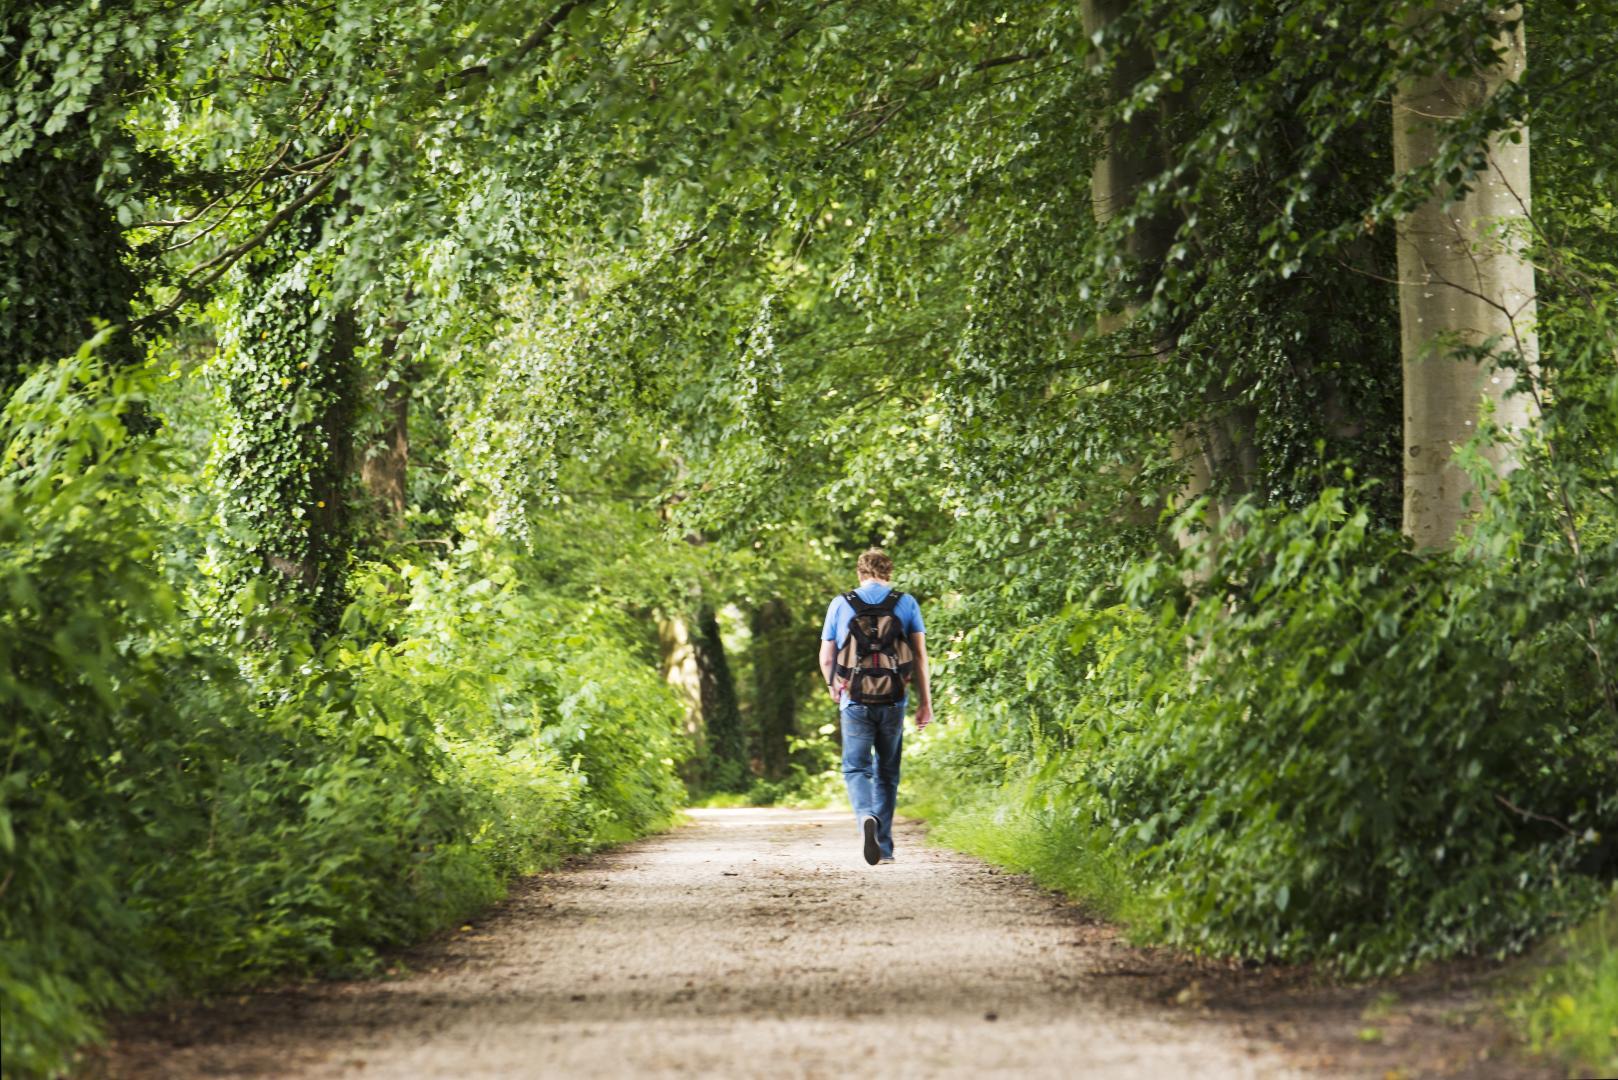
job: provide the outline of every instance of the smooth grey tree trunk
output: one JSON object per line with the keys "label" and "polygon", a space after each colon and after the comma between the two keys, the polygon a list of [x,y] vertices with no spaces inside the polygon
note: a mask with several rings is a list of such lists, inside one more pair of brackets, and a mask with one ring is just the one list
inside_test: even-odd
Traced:
{"label": "smooth grey tree trunk", "polygon": [[[663,677],[685,708],[684,730],[693,750],[691,761],[700,761],[705,753],[705,732],[702,721],[701,704],[701,680],[695,651],[686,619],[678,614],[661,616],[656,620],[662,661]],[[700,778],[689,770],[684,779],[693,783]]]}
{"label": "smooth grey tree trunk", "polygon": [[[1485,401],[1493,405],[1495,421],[1506,431],[1521,429],[1534,418],[1532,397],[1514,393],[1514,372],[1454,354],[1496,340],[1498,350],[1514,350],[1531,370],[1537,359],[1533,268],[1523,252],[1523,229],[1530,210],[1529,132],[1513,131],[1519,142],[1498,135],[1488,145],[1488,165],[1464,199],[1450,203],[1437,195],[1408,216],[1397,229],[1404,410],[1403,529],[1421,549],[1443,549],[1452,544],[1465,519],[1470,480],[1454,461],[1454,448],[1476,436]],[[1393,104],[1395,169],[1400,173],[1429,163],[1438,155],[1444,122],[1468,113],[1525,70],[1525,49],[1520,25],[1509,41],[1505,62],[1491,70],[1461,78],[1442,73],[1410,79],[1397,90]],[[1485,454],[1503,475],[1515,465],[1510,446],[1496,445]]]}

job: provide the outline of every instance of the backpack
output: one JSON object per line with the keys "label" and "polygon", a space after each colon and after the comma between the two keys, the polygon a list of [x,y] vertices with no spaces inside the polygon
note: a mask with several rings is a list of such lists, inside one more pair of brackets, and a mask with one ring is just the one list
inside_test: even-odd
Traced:
{"label": "backpack", "polygon": [[836,655],[834,675],[848,689],[850,702],[865,705],[893,705],[904,699],[906,684],[913,671],[914,655],[902,624],[894,612],[904,594],[891,590],[879,603],[869,604],[852,591],[843,596],[854,612],[847,638]]}

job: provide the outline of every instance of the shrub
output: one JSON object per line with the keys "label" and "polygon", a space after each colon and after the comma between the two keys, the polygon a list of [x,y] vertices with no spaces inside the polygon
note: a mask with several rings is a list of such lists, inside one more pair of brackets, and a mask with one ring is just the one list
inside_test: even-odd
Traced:
{"label": "shrub", "polygon": [[202,614],[187,598],[207,592],[188,562],[171,559],[175,491],[184,487],[161,433],[133,437],[124,420],[144,399],[141,377],[104,368],[90,349],[26,382],[6,408],[0,438],[6,457],[0,475],[0,702],[7,767],[0,779],[0,1019],[7,1072],[49,1074],[95,1031],[104,1010],[135,1006],[158,991],[190,991],[258,981],[286,971],[366,970],[380,947],[407,941],[498,896],[505,881],[566,851],[639,834],[669,819],[683,794],[673,773],[675,704],[654,671],[634,660],[620,617],[586,604],[551,597],[525,583],[518,556],[477,547],[436,563],[362,566],[341,633],[313,646],[293,613],[256,607],[253,588],[232,599],[230,618]]}
{"label": "shrub", "polygon": [[1144,891],[1136,926],[1151,936],[1193,949],[1286,960],[1326,959],[1360,975],[1463,952],[1511,950],[1590,907],[1612,869],[1609,838],[1618,828],[1618,718],[1608,706],[1595,656],[1618,653],[1618,551],[1585,547],[1580,572],[1520,508],[1480,529],[1475,548],[1448,556],[1414,556],[1398,535],[1374,528],[1344,488],[1331,486],[1302,510],[1239,508],[1222,532],[1179,559],[1164,555],[1132,564],[1121,605],[1086,604],[1000,632],[1004,647],[971,660],[990,672],[964,704],[974,718],[969,742],[994,784],[1031,785],[1041,828],[1080,822],[1070,861],[1083,862],[1098,830]]}

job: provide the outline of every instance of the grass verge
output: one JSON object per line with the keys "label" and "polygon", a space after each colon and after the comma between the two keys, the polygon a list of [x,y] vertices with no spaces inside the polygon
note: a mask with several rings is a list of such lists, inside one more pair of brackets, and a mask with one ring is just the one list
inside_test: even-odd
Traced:
{"label": "grass verge", "polygon": [[1573,1076],[1618,1076],[1618,890],[1608,904],[1584,923],[1550,940],[1531,963],[1528,979],[1508,1000],[1505,1009],[1536,1053],[1550,1054],[1566,1062]]}
{"label": "grass verge", "polygon": [[[958,850],[1028,876],[1040,884],[1079,900],[1101,917],[1128,927],[1152,922],[1141,891],[1102,835],[1086,823],[1047,806],[1024,784],[985,789],[964,797],[946,785],[944,776],[924,767],[905,794],[899,813],[928,822],[928,842]],[[1530,961],[1503,1007],[1533,1052],[1565,1062],[1572,1077],[1618,1077],[1618,894],[1616,890],[1610,903],[1583,924],[1548,941]]]}
{"label": "grass verge", "polygon": [[1139,892],[1124,865],[1096,829],[1071,814],[1041,804],[1026,785],[1012,785],[990,789],[962,800],[936,786],[942,778],[924,770],[899,807],[900,814],[928,822],[928,842],[958,850],[1030,877],[1039,884],[1079,900],[1099,916],[1128,927],[1141,914]]}

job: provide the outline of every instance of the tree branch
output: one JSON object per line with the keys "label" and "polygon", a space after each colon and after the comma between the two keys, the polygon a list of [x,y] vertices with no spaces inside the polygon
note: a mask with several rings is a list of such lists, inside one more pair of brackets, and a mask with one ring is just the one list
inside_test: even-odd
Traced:
{"label": "tree branch", "polygon": [[[944,68],[911,87],[903,97],[888,102],[877,98],[868,107],[850,115],[872,114],[876,117],[861,130],[853,133],[837,143],[833,149],[840,151],[872,137],[907,108],[918,95],[937,89],[950,70]],[[969,73],[974,74],[1002,66],[1044,58],[1050,54],[1048,48],[1006,55],[977,62],[969,69]]]}
{"label": "tree branch", "polygon": [[[335,178],[335,171],[327,171],[306,192],[276,212],[254,235],[194,268],[180,284],[178,294],[169,304],[131,323],[131,331],[142,329],[171,316],[187,301],[216,281],[242,257],[261,245],[282,222],[323,193]],[[210,272],[194,282],[191,278],[202,271],[212,268]]]}
{"label": "tree branch", "polygon": [[[554,34],[564,20],[575,10],[593,1],[591,0],[566,0],[546,18],[521,42],[504,63],[514,64],[522,60],[541,46]],[[440,89],[448,89],[451,84],[464,84],[473,80],[489,77],[491,72],[489,63],[481,63],[464,68],[453,77],[440,83]]]}
{"label": "tree branch", "polygon": [[1522,816],[1525,820],[1530,819],[1540,821],[1554,825],[1568,835],[1577,835],[1574,830],[1558,819],[1518,807],[1499,793],[1494,793],[1494,799],[1506,809]]}
{"label": "tree branch", "polygon": [[[970,73],[977,73],[1001,66],[1030,60],[1043,58],[1049,54],[1049,49],[1040,49],[1035,51],[1006,55],[981,61],[973,65]],[[941,82],[947,71],[939,71],[915,87],[915,92],[925,92],[936,88]]]}

